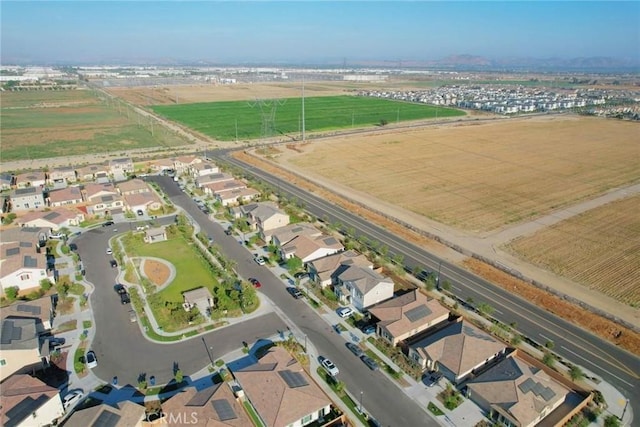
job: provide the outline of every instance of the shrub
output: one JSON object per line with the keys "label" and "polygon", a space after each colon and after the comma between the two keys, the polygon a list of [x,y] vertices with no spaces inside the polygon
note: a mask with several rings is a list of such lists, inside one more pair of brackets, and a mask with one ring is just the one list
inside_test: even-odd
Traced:
{"label": "shrub", "polygon": [[49,279],[43,279],[40,281],[40,285],[43,291],[48,291],[53,285]]}
{"label": "shrub", "polygon": [[16,286],[13,286],[5,288],[5,294],[8,300],[13,301],[17,298],[19,290],[20,289]]}

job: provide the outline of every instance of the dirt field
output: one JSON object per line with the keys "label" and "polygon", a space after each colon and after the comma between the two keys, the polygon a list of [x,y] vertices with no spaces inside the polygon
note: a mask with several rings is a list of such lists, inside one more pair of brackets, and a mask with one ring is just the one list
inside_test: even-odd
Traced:
{"label": "dirt field", "polygon": [[161,286],[166,282],[170,275],[170,271],[167,265],[161,262],[154,260],[146,259],[144,262],[144,274],[151,282],[157,286]]}
{"label": "dirt field", "polygon": [[304,171],[338,183],[447,225],[474,233],[486,232],[528,219],[601,193],[608,189],[640,180],[636,161],[640,155],[638,140],[639,124],[583,117],[556,116],[512,120],[493,123],[451,125],[387,134],[335,138],[306,146],[302,155],[289,150],[286,156],[277,158],[285,167],[289,163]]}
{"label": "dirt field", "polygon": [[[308,181],[304,180],[282,169],[275,167],[270,163],[244,153],[238,152],[235,156],[248,163],[287,179],[293,184],[306,189],[323,198],[339,205],[358,215],[384,227],[409,241],[426,248],[434,253],[469,269],[480,276],[519,295],[524,298],[535,302],[540,306],[564,318],[573,321],[596,334],[636,354],[640,354],[640,334],[584,309],[579,306],[552,295],[525,282],[487,265],[475,259],[467,258],[436,242],[411,231],[384,217],[353,203]],[[269,154],[276,155],[282,153],[271,149]]]}
{"label": "dirt field", "polygon": [[[188,86],[154,87],[111,88],[107,91],[116,96],[138,105],[152,105],[165,104],[184,103],[231,101],[300,97],[302,92],[301,83],[260,83],[258,84],[210,85]],[[353,83],[330,82],[324,83],[314,82],[305,84],[305,96],[311,97],[318,96],[329,96],[345,94],[347,90],[354,88]]]}
{"label": "dirt field", "polygon": [[528,237],[517,239],[506,246],[508,250],[534,264],[608,295],[635,307],[640,307],[640,238],[640,196],[634,196],[597,208],[547,228]]}

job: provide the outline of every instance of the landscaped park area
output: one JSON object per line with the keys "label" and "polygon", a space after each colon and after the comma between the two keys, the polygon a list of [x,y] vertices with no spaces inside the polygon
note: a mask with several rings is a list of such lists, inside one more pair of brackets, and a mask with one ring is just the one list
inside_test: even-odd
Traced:
{"label": "landscaped park area", "polygon": [[159,146],[172,147],[187,143],[177,135],[157,126],[153,128],[148,118],[138,115],[132,107],[118,100],[106,97],[90,90],[77,89],[77,90],[43,91],[14,91],[1,93],[0,121],[2,122],[2,162],[26,159],[35,159],[95,153],[102,153]]}
{"label": "landscaped park area", "polygon": [[[122,238],[126,254],[131,260],[140,261],[146,257],[162,259],[174,268],[175,276],[168,285],[158,290],[158,283],[151,279],[153,275],[147,275],[145,271],[138,270],[142,286],[147,291],[145,296],[159,326],[166,332],[176,332],[185,328],[218,321],[225,317],[235,317],[255,310],[259,303],[254,288],[249,284],[240,282],[237,277],[229,274],[228,270],[210,261],[208,256],[198,247],[196,242],[190,237],[192,229],[184,224],[166,227],[167,240],[148,244],[143,240],[144,232],[130,232]],[[184,301],[183,292],[203,287],[210,291],[215,303],[209,314],[200,312],[196,307],[187,312],[183,306]],[[152,259],[150,265],[160,268],[165,263],[154,263]],[[139,267],[147,262],[135,262]],[[164,273],[156,277],[165,277]]]}

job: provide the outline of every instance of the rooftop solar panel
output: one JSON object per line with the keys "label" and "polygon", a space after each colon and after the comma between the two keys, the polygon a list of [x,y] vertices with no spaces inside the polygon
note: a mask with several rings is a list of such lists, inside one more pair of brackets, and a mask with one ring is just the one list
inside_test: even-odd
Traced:
{"label": "rooftop solar panel", "polygon": [[91,427],[116,427],[120,420],[121,416],[115,413],[111,412],[107,410],[103,410]]}
{"label": "rooftop solar panel", "polygon": [[39,315],[40,313],[41,315],[41,308],[37,306],[35,306],[24,304],[20,304],[16,307],[17,311],[22,312]]}
{"label": "rooftop solar panel", "polygon": [[238,418],[233,408],[229,402],[225,399],[217,399],[212,401],[212,405],[218,416],[220,421],[225,421]]}
{"label": "rooftop solar panel", "polygon": [[428,316],[433,312],[424,304],[409,310],[405,313],[406,317],[412,322],[415,322]]}
{"label": "rooftop solar panel", "polygon": [[28,424],[28,417],[30,417],[44,404],[49,401],[49,397],[43,394],[36,399],[34,399],[30,396],[25,398],[16,405],[11,408],[5,415],[8,420],[4,425],[7,427],[17,426],[23,424]]}
{"label": "rooftop solar panel", "polygon": [[204,406],[211,398],[215,392],[219,387],[220,384],[211,386],[196,393],[191,399],[185,406]]}
{"label": "rooftop solar panel", "polygon": [[20,253],[20,248],[18,247],[13,247],[15,248],[10,248],[5,251],[5,253],[7,257],[16,255]]}
{"label": "rooftop solar panel", "polygon": [[308,383],[304,376],[299,372],[294,372],[290,370],[284,370],[278,372],[279,374],[290,388],[296,388],[308,385]]}
{"label": "rooftop solar panel", "polygon": [[24,267],[27,267],[32,268],[37,267],[37,259],[34,258],[28,255],[25,255],[23,259],[23,263]]}

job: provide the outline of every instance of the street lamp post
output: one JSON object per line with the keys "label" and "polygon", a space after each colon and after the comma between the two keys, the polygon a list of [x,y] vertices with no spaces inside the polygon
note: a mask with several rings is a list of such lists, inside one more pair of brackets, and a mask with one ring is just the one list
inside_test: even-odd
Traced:
{"label": "street lamp post", "polygon": [[210,349],[205,340],[203,336],[202,338],[201,338],[206,350],[212,366],[214,365],[214,362],[211,355]]}
{"label": "street lamp post", "polygon": [[439,289],[440,289],[440,277],[442,261],[439,262],[437,277],[436,280],[436,288]]}
{"label": "street lamp post", "polygon": [[359,411],[362,415],[363,411],[362,406],[363,395],[363,391],[361,391],[360,394],[360,400]]}

